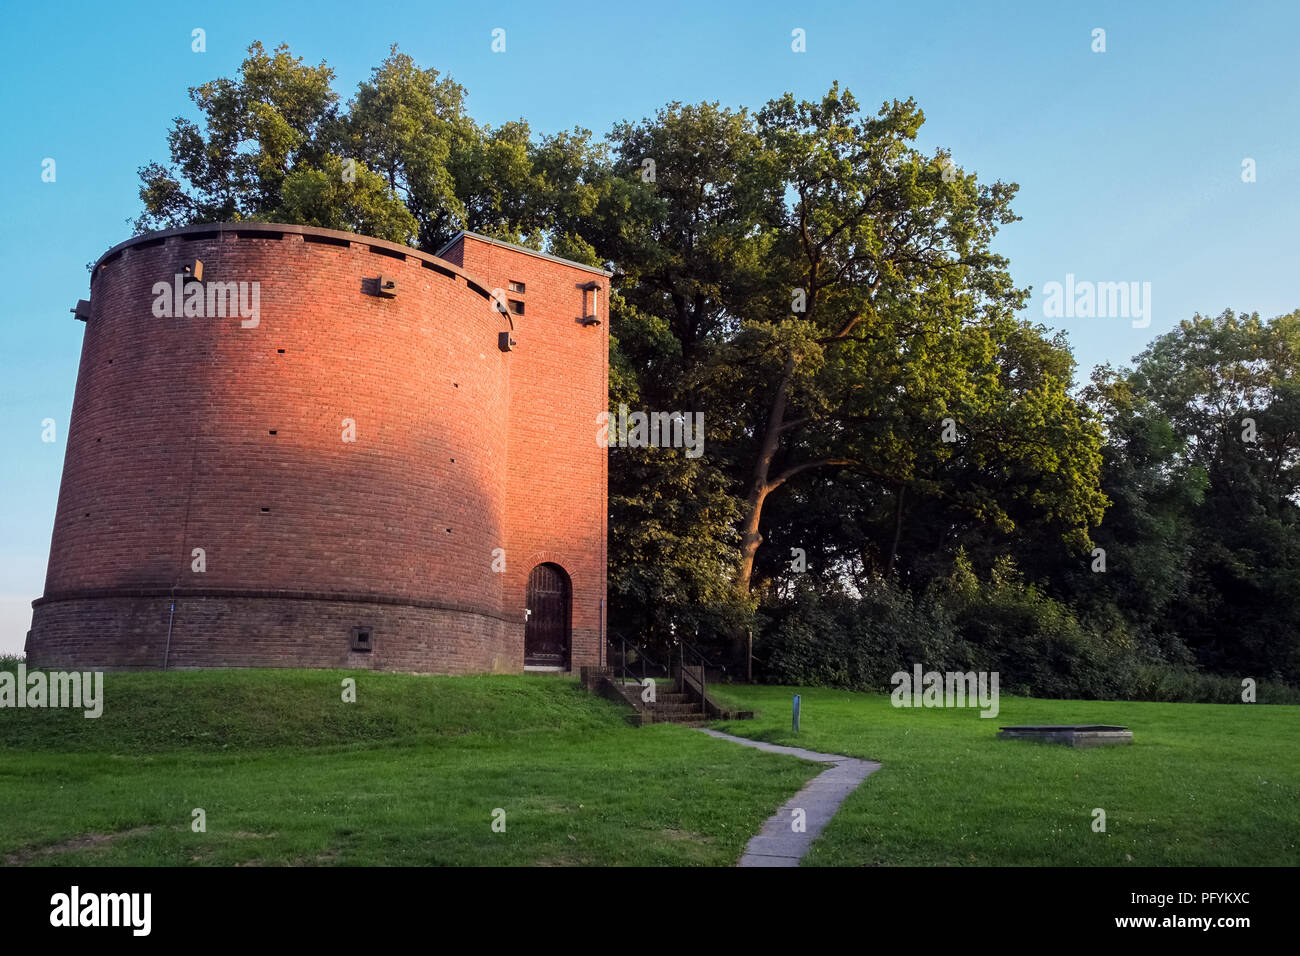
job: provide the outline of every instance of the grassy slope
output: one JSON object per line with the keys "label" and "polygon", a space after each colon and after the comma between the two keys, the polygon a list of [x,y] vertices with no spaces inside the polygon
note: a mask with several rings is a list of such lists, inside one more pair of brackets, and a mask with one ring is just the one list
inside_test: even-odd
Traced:
{"label": "grassy slope", "polygon": [[[731,864],[767,816],[821,768],[813,764],[736,747],[675,726],[628,728],[614,705],[586,694],[572,681],[520,676],[453,678],[315,671],[217,671],[106,675],[104,716],[88,721],[77,711],[0,709],[0,862],[12,864],[516,864]],[[357,703],[341,702],[341,680],[357,678]],[[191,810],[206,810],[207,833],[191,832]],[[493,833],[490,826],[494,808],[506,809],[506,833]]]}
{"label": "grassy slope", "polygon": [[[105,715],[96,721],[65,710],[0,710],[0,863],[64,863],[731,864],[764,818],[819,770],[815,765],[732,746],[674,726],[629,729],[611,704],[584,694],[572,681],[520,676],[457,678],[313,671],[230,671],[107,675]],[[847,801],[808,860],[820,864],[1099,864],[1295,864],[1300,861],[1300,707],[1041,701],[1003,697],[1000,717],[987,721],[971,710],[899,710],[884,697],[805,688],[803,731],[797,740],[788,732],[790,688],[729,687],[721,695],[760,712],[759,720],[731,725],[733,733],[882,760],[886,765]],[[994,739],[998,724],[1118,722],[1132,726],[1138,742],[1132,747],[1084,751]],[[346,675],[358,679],[358,703],[342,704],[339,684]],[[207,833],[188,828],[193,807],[208,811]],[[1107,833],[1090,829],[1095,806],[1107,810]],[[507,810],[507,832],[491,832],[491,812]]]}
{"label": "grassy slope", "polygon": [[[880,760],[885,765],[847,800],[804,862],[825,865],[1298,865],[1300,856],[1300,707],[1037,700],[1004,697],[997,719],[979,718],[977,710],[893,708],[888,697],[811,688],[719,687],[719,696],[760,712],[758,721],[734,723],[724,729],[754,738]],[[995,738],[999,724],[1113,723],[1130,726],[1136,740],[1132,746],[1085,750]],[[800,736],[790,734],[791,695],[803,693]],[[1106,833],[1092,832],[1093,808],[1107,811]]]}

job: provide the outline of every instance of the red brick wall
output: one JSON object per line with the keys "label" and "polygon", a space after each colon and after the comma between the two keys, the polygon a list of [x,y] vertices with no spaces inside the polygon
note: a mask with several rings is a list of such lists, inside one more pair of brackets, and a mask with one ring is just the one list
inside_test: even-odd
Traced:
{"label": "red brick wall", "polygon": [[[601,656],[602,615],[606,592],[607,451],[597,444],[597,415],[608,408],[608,278],[602,274],[539,256],[531,256],[473,236],[465,236],[444,253],[508,298],[524,301],[525,314],[514,317],[516,348],[511,354],[510,434],[505,515],[509,541],[505,606],[523,606],[529,571],[540,562],[556,563],[568,573],[573,586],[573,668],[598,663]],[[592,305],[592,293],[580,287],[594,281],[600,286],[595,301],[601,325],[581,324]],[[522,295],[508,291],[512,279],[526,284]]]}
{"label": "red brick wall", "polygon": [[[102,596],[55,601],[40,605],[40,652],[32,662],[42,668],[115,670],[160,668],[165,657],[170,668],[229,667],[300,667],[373,669],[439,673],[516,672],[522,669],[522,630],[504,621],[478,613],[404,604],[275,597],[268,594],[225,597],[178,593],[173,617],[169,592],[161,591],[150,596]],[[350,651],[351,628],[363,623],[372,627],[376,646],[368,654]]]}
{"label": "red brick wall", "polygon": [[[497,336],[509,324],[471,284],[494,286],[443,261],[375,240],[313,228],[239,225],[180,229],[114,248],[96,267],[44,595],[36,604],[27,653],[34,665],[161,666],[173,587],[177,595],[169,655],[170,666],[359,666],[448,673],[522,668],[524,556],[547,551],[575,577],[574,667],[594,662],[599,600],[604,596],[604,461],[548,466],[547,437],[526,422],[560,421],[571,394],[605,403],[605,327],[582,343],[599,358],[537,364],[498,349]],[[154,282],[172,282],[184,261],[203,260],[205,281],[260,282],[260,324],[242,329],[240,317],[158,318],[152,314]],[[565,266],[493,246],[521,282],[538,283],[540,310]],[[351,628],[373,626],[375,651],[351,653]],[[529,465],[530,507],[521,510],[515,474]],[[380,272],[397,280],[396,297],[375,296],[373,282]],[[492,572],[492,550],[506,549],[507,573]],[[206,549],[206,572],[191,571],[193,548]],[[356,443],[342,442],[344,418],[356,420]],[[550,501],[542,476],[565,479]]]}

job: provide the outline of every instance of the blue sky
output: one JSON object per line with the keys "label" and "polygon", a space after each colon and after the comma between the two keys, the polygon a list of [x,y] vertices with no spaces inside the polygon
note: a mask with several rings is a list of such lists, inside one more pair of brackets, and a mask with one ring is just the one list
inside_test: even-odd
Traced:
{"label": "blue sky", "polygon": [[[804,3],[519,3],[464,7],[424,2],[371,5],[323,0],[312,4],[11,4],[0,41],[5,146],[0,154],[0,428],[8,466],[0,470],[0,654],[20,650],[44,577],[83,328],[67,311],[88,289],[87,263],[127,236],[138,208],[136,168],[151,160],[167,160],[165,135],[173,116],[191,114],[187,87],[235,72],[249,42],[287,43],[310,63],[327,60],[345,99],[396,41],[421,64],[450,74],[468,90],[470,113],[482,123],[526,118],[538,133],[581,126],[603,134],[617,120],[642,118],[670,100],[757,107],[786,91],[815,98],[837,79],[870,108],[886,99],[914,97],[927,114],[920,147],[948,146],[962,168],[1021,185],[1015,208],[1024,220],[1006,229],[998,242],[1018,283],[1035,287],[1028,316],[1068,332],[1085,379],[1093,364],[1126,362],[1152,338],[1193,314],[1235,309],[1271,316],[1300,308],[1294,226],[1300,218],[1300,86],[1294,76],[1300,5],[1292,3]],[[1082,281],[1151,283],[1151,324],[1138,329],[1126,318],[1044,319],[1042,287],[1069,274]],[[206,30],[207,53],[191,52],[193,28]],[[506,29],[506,53],[491,52],[491,32]],[[42,161],[56,159],[56,182],[41,182]],[[57,422],[57,442],[40,441],[45,418]],[[793,29],[806,32],[807,52],[791,52]],[[1105,29],[1106,53],[1091,52],[1095,28]],[[1241,181],[1245,158],[1255,160],[1256,182]]]}

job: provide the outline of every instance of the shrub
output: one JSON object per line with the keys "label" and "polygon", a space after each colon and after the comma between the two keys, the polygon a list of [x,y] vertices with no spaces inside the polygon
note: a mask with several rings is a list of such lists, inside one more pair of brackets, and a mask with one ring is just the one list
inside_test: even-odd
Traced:
{"label": "shrub", "polygon": [[927,598],[917,599],[893,582],[877,582],[859,598],[841,594],[820,594],[809,587],[800,591],[795,599],[769,615],[757,653],[767,681],[868,690],[888,689],[891,675],[900,670],[910,670],[915,662],[943,669],[969,669],[973,662],[969,648],[957,638],[942,606]]}
{"label": "shrub", "polygon": [[[761,678],[769,682],[875,691],[891,691],[891,675],[920,663],[926,671],[998,671],[1001,690],[1015,695],[1051,698],[1106,699],[1240,703],[1241,678],[1205,674],[1153,652],[1150,642],[1135,640],[1117,617],[1104,625],[1082,619],[1070,605],[1057,601],[1026,581],[1009,560],[997,563],[985,581],[980,579],[962,553],[951,576],[918,598],[893,581],[877,581],[860,596],[821,593],[805,585],[789,602],[765,612],[763,632],[755,647]],[[1300,703],[1300,691],[1280,683],[1260,680],[1257,691],[1260,703]]]}

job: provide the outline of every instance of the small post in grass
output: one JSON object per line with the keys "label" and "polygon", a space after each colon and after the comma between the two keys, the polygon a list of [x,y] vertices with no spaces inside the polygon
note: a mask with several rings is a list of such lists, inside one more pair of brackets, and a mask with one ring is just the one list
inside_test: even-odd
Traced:
{"label": "small post in grass", "polygon": [[792,725],[793,733],[797,735],[799,732],[801,699],[800,695],[794,695],[793,700],[793,720]]}

